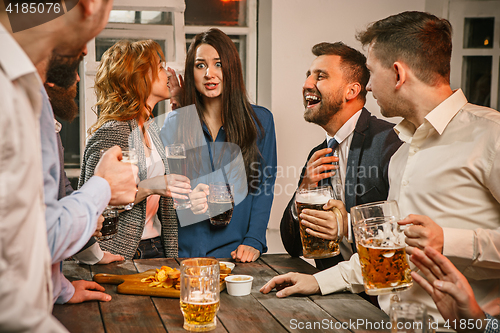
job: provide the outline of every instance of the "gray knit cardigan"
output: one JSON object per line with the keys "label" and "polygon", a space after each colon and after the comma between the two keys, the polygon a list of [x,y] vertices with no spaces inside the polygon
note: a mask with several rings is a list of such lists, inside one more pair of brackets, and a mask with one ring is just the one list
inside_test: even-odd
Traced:
{"label": "gray knit cardigan", "polygon": [[[139,178],[144,181],[147,177],[147,170],[143,142],[141,138],[143,135],[135,119],[128,121],[109,121],[102,126],[89,137],[84,153],[78,187],[80,188],[94,174],[94,170],[99,160],[101,150],[110,148],[116,144],[124,150],[135,147],[138,157]],[[101,248],[112,253],[121,255],[128,259],[132,259],[140,241],[144,228],[146,216],[146,199],[136,205],[129,211],[125,211],[119,214],[119,220],[118,233],[110,240],[99,241]],[[160,197],[158,214],[161,224],[161,237],[164,247],[165,257],[173,258],[178,256],[178,221],[171,197]],[[169,174],[168,164],[166,158],[165,149],[159,137],[159,127],[151,120],[148,132],[165,165],[165,173]]]}

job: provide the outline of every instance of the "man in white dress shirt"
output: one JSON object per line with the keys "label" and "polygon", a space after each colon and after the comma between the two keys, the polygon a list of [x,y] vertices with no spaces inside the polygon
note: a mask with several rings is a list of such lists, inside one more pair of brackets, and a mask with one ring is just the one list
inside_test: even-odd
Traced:
{"label": "man in white dress shirt", "polygon": [[[469,104],[461,90],[452,91],[450,87],[451,26],[448,21],[423,12],[404,12],[373,23],[357,36],[363,45],[368,45],[367,67],[372,74],[367,89],[372,91],[385,117],[401,116],[405,119],[394,128],[404,144],[393,156],[389,166],[389,198],[398,201],[402,216],[408,216],[399,223],[408,226],[405,231],[409,254],[413,247],[431,247],[448,257],[469,280],[479,305],[492,316],[500,314],[499,300],[500,296],[500,113],[491,109]],[[277,292],[279,298],[295,293],[329,293],[346,290],[357,292],[362,290],[362,279],[358,256],[355,254],[350,260],[313,276],[294,273],[274,278],[261,289],[268,293],[277,283],[290,282],[295,285]],[[431,297],[419,286],[415,284],[411,289],[400,294],[401,299],[418,301],[427,305],[433,316],[443,322]],[[379,296],[379,304],[384,311],[388,312],[390,295]]]}
{"label": "man in white dress shirt", "polygon": [[[43,24],[13,33],[12,26],[16,23],[30,21],[22,12],[16,13],[11,1],[0,1],[0,217],[0,332],[62,332],[66,330],[51,316],[52,304],[52,287],[50,281],[51,262],[45,227],[39,119],[41,108],[41,81],[34,66],[48,57],[53,51],[63,56],[74,56],[81,53],[86,43],[104,28],[112,5],[112,0],[81,0],[67,13]],[[135,194],[128,186],[118,186],[111,198],[112,203],[133,201]],[[118,163],[119,149],[116,149],[116,156],[111,156],[102,164]],[[101,170],[100,176],[104,178],[110,171]],[[8,16],[4,5],[12,5]]]}

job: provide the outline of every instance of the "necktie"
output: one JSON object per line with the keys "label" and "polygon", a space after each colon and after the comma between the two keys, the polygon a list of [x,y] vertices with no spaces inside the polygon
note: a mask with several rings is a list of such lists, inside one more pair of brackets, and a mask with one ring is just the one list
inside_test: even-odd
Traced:
{"label": "necktie", "polygon": [[331,156],[333,155],[333,151],[339,146],[339,144],[335,138],[331,138],[328,142],[328,148],[330,148],[332,149],[332,153],[329,153],[325,156]]}
{"label": "necktie", "polygon": [[[331,138],[328,142],[328,148],[332,148],[332,152],[325,155],[326,157],[333,156],[334,154],[335,149],[339,146],[339,144],[336,140],[335,138]],[[323,180],[322,180],[320,184],[330,185],[334,185],[332,183],[332,178],[327,178]],[[338,165],[338,161],[337,163],[333,163]]]}

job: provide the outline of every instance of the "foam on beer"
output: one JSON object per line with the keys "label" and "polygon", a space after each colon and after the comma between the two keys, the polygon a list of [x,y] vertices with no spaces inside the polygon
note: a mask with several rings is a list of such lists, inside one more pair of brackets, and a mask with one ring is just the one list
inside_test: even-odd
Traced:
{"label": "foam on beer", "polygon": [[326,204],[330,198],[330,197],[321,193],[314,193],[308,192],[310,193],[297,193],[296,197],[296,201],[301,203],[304,204],[313,204],[311,205],[320,204]]}

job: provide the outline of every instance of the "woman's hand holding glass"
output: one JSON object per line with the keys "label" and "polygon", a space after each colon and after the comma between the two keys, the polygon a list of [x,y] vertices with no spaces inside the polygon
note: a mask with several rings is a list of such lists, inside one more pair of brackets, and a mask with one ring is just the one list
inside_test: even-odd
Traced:
{"label": "woman's hand holding glass", "polygon": [[185,176],[176,174],[170,174],[168,175],[158,176],[141,181],[138,186],[139,191],[135,203],[137,203],[152,195],[159,195],[165,197],[170,197],[180,199],[189,199],[188,195],[192,192],[189,178]]}
{"label": "woman's hand holding glass", "polygon": [[197,215],[206,213],[208,209],[208,203],[209,187],[207,184],[199,183],[193,190],[189,195],[190,201],[192,205],[191,208],[192,212]]}

